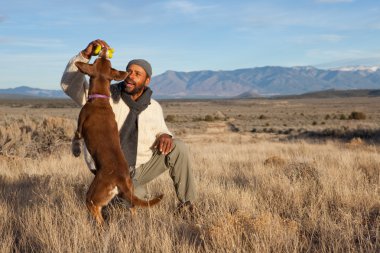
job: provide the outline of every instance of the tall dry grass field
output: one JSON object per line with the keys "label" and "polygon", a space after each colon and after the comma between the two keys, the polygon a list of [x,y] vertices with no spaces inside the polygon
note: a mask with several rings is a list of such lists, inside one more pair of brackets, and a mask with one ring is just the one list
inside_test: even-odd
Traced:
{"label": "tall dry grass field", "polygon": [[[85,195],[93,176],[87,169],[82,157],[74,158],[70,153],[70,141],[76,125],[75,121],[79,108],[67,106],[52,109],[47,106],[31,106],[27,103],[12,107],[3,102],[0,113],[0,252],[380,252],[380,162],[378,130],[379,109],[367,105],[378,101],[360,99],[355,102],[343,100],[314,101],[250,101],[164,101],[163,106],[169,125],[178,138],[183,139],[189,146],[198,188],[197,214],[193,217],[179,217],[172,215],[176,205],[176,200],[169,176],[164,174],[149,185],[150,193],[166,193],[163,202],[150,209],[138,209],[138,215],[132,218],[123,202],[114,201],[104,209],[107,224],[102,230],[96,227],[85,206]],[[333,114],[349,115],[354,110],[363,112],[367,118],[359,120],[334,118]],[[314,106],[319,109],[306,110]]]}

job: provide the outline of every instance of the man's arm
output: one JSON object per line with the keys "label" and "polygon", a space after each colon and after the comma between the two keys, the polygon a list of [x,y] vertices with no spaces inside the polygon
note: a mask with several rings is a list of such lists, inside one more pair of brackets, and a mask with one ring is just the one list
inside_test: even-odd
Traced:
{"label": "man's arm", "polygon": [[105,41],[97,39],[89,43],[85,49],[84,49],[77,55],[72,58],[67,65],[65,70],[61,79],[61,87],[64,92],[70,97],[79,105],[83,106],[86,102],[87,95],[89,86],[88,82],[86,79],[84,74],[79,71],[74,62],[83,62],[88,63],[92,55],[95,55],[95,50],[97,45],[109,48],[108,44]]}
{"label": "man's arm", "polygon": [[74,62],[84,62],[88,63],[89,59],[85,58],[80,52],[79,54],[73,57],[69,62],[66,67],[61,79],[61,87],[63,91],[79,105],[82,106],[86,103],[86,99],[89,85],[86,79],[84,74],[79,71]]}
{"label": "man's arm", "polygon": [[154,148],[158,149],[161,153],[165,155],[169,153],[172,150],[173,146],[173,136],[171,132],[169,130],[166,124],[161,106],[156,102],[159,108],[157,109],[159,109],[157,113],[159,122],[157,122],[157,126],[159,126],[159,131],[157,135],[156,136],[156,141],[154,147]]}

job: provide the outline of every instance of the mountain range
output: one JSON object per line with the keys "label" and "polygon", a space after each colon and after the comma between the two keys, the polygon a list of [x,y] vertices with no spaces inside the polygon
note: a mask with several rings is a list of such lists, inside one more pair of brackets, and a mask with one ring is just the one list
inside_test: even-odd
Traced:
{"label": "mountain range", "polygon": [[206,71],[180,72],[168,71],[152,79],[151,87],[154,91],[156,96],[161,97],[177,98],[190,97],[244,97],[250,94],[253,96],[268,96],[298,94],[331,89],[347,90],[348,89],[380,89],[380,68],[375,66],[369,67],[357,66],[359,67],[346,67],[339,69],[320,69],[313,67],[274,67],[269,66],[246,69],[241,69],[229,71]]}
{"label": "mountain range", "polygon": [[68,98],[62,90],[49,90],[45,89],[33,88],[26,86],[18,86],[20,87],[4,89],[0,89],[0,98],[4,98],[11,97],[19,99],[26,98]]}
{"label": "mountain range", "polygon": [[[294,95],[331,89],[340,90],[365,89],[380,89],[380,66],[363,67],[365,66],[346,67],[331,69],[319,69],[311,66],[297,67],[287,67],[268,66],[245,69],[240,69],[228,71],[209,71],[211,70],[189,72],[167,71],[164,73],[153,77],[150,86],[153,91],[153,97],[158,98],[232,98],[266,97],[282,95]],[[64,98],[67,96],[60,90],[49,90],[32,88],[25,86],[8,89],[0,89],[0,97],[5,97],[1,94],[14,94],[35,97],[58,98]],[[60,87],[58,83],[56,87]]]}

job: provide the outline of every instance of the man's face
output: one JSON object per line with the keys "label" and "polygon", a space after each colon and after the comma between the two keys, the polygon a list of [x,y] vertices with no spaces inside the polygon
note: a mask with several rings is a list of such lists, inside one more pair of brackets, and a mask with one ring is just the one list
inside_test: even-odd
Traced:
{"label": "man's face", "polygon": [[127,70],[128,74],[127,78],[124,80],[125,86],[125,92],[131,95],[137,94],[142,92],[144,88],[144,87],[148,85],[150,81],[150,79],[147,75],[144,69],[138,65],[133,64],[132,63]]}

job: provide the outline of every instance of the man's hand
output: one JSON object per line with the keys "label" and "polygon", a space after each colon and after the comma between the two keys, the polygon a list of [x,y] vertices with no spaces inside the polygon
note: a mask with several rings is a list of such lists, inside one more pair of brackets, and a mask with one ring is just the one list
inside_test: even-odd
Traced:
{"label": "man's hand", "polygon": [[90,59],[92,55],[95,55],[95,53],[94,53],[97,46],[100,45],[102,48],[105,47],[108,49],[110,49],[110,47],[105,41],[98,39],[89,43],[87,47],[86,48],[82,50],[82,54],[85,58]]}
{"label": "man's hand", "polygon": [[161,134],[156,140],[154,147],[159,150],[162,154],[166,155],[172,150],[173,146],[173,141],[172,136],[171,136],[168,134]]}

